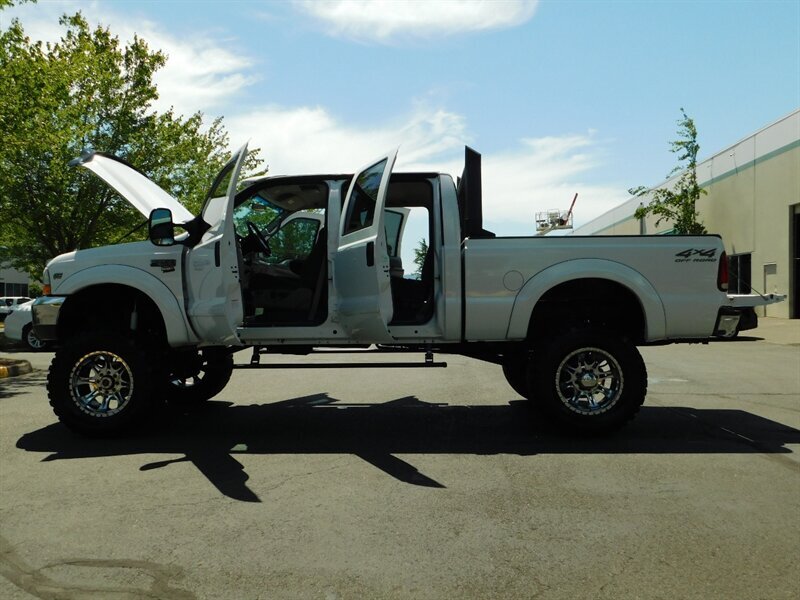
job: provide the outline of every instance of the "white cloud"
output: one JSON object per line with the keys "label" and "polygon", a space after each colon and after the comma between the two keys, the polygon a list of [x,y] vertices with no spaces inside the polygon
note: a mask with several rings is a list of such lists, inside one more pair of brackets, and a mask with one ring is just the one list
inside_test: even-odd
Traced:
{"label": "white cloud", "polygon": [[431,0],[415,2],[404,0],[346,0],[332,1],[300,0],[294,3],[301,10],[320,21],[330,34],[357,40],[386,42],[402,38],[427,38],[513,27],[526,22],[532,17],[539,0]]}
{"label": "white cloud", "polygon": [[132,41],[135,34],[146,41],[151,50],[161,50],[169,57],[165,65],[154,77],[160,96],[153,106],[159,112],[173,106],[178,114],[190,114],[199,110],[210,112],[222,105],[255,80],[249,73],[251,63],[248,58],[239,56],[226,47],[224,38],[198,31],[189,39],[180,38],[155,23],[114,12],[111,4],[66,1],[22,5],[0,13],[5,18],[18,17],[31,39],[54,43],[63,36],[65,29],[57,24],[61,14],[73,14],[80,10],[92,26],[102,25],[109,27],[112,33],[120,38],[122,44]]}
{"label": "white cloud", "polygon": [[160,112],[173,105],[178,113],[188,114],[200,110],[207,113],[233,99],[247,86],[255,82],[256,78],[247,72],[252,64],[246,57],[241,57],[216,43],[205,40],[193,41],[179,40],[150,26],[136,32],[153,47],[161,49],[168,57],[167,64],[153,77],[159,92],[159,98],[153,106]]}
{"label": "white cloud", "polygon": [[[480,140],[472,141],[465,118],[449,110],[417,104],[408,114],[371,128],[341,121],[320,106],[285,107],[268,105],[241,113],[229,113],[225,122],[233,147],[251,138],[251,147],[259,146],[272,174],[287,173],[351,172],[389,149],[400,145],[397,171],[439,171],[459,176],[463,167],[463,145],[469,143],[480,149]],[[499,234],[531,234],[535,231],[534,214],[549,209],[567,209],[575,192],[579,192],[575,221],[577,227],[629,198],[624,187],[598,177],[596,169],[602,165],[604,144],[593,131],[579,134],[512,140],[508,150],[483,155],[484,222]],[[55,42],[64,32],[57,24],[59,15],[81,9],[92,23],[104,23],[124,41],[133,39],[134,32],[169,55],[167,66],[156,76],[160,94],[157,110],[173,105],[180,114],[201,110],[212,113],[253,81],[249,61],[228,50],[225,40],[213,35],[197,35],[191,40],[181,39],[157,24],[117,14],[105,3],[52,2],[18,6],[0,13],[0,25],[18,15],[31,38]],[[377,31],[377,39],[387,39],[400,33],[451,33],[514,25],[532,17],[536,2],[454,2],[414,3],[414,16],[409,14],[408,4],[339,2],[303,4],[304,9],[314,14],[328,12],[331,25],[342,24],[340,33],[354,35],[345,22]]]}
{"label": "white cloud", "polygon": [[590,172],[602,166],[602,143],[591,133],[583,134],[524,139],[518,148],[499,154],[484,157],[482,170],[484,219],[488,226],[496,224],[504,234],[532,234],[535,230],[535,213],[552,209],[567,210],[575,193],[579,193],[574,216],[576,225],[587,222],[628,198],[623,186],[597,180]]}
{"label": "white cloud", "polygon": [[459,115],[440,109],[417,109],[408,117],[383,126],[364,128],[340,123],[322,107],[287,108],[276,106],[268,106],[226,118],[226,127],[235,146],[241,140],[251,139],[250,146],[260,148],[272,174],[352,172],[365,162],[397,146],[401,146],[397,167],[408,169],[411,165],[431,164],[436,158],[460,148],[467,138],[465,122]]}
{"label": "white cloud", "polygon": [[[463,146],[471,141],[465,119],[459,115],[442,109],[418,106],[406,117],[381,127],[363,128],[341,122],[322,107],[289,108],[269,106],[225,120],[234,146],[249,138],[251,147],[260,147],[271,174],[330,173],[349,173],[399,144],[397,171],[434,171],[459,176],[463,168]],[[575,192],[580,193],[576,208],[576,224],[584,223],[628,198],[623,186],[596,181],[589,173],[602,165],[603,142],[597,140],[594,131],[581,134],[522,139],[512,149],[482,156],[482,171],[485,224],[500,234],[518,235],[535,233],[535,213],[556,208],[566,210]]]}

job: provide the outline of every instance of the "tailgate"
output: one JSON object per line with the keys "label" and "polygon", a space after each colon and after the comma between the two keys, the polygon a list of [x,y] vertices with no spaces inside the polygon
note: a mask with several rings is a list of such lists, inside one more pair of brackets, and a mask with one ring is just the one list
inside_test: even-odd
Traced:
{"label": "tailgate", "polygon": [[763,306],[784,301],[788,297],[783,294],[770,294],[766,295],[754,294],[730,294],[726,297],[728,298],[727,306],[734,308],[743,308]]}

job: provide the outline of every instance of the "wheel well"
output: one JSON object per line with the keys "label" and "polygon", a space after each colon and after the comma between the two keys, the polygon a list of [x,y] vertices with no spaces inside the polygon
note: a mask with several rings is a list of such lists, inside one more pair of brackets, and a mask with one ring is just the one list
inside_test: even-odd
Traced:
{"label": "wheel well", "polygon": [[139,290],[125,285],[113,284],[103,284],[89,287],[67,297],[60,312],[58,322],[58,338],[63,341],[79,333],[102,330],[122,333],[133,331],[146,335],[151,339],[166,343],[166,328],[160,311],[151,298]]}
{"label": "wheel well", "polygon": [[528,330],[528,339],[535,340],[552,331],[561,330],[566,326],[577,323],[598,326],[618,331],[636,343],[645,341],[646,323],[643,308],[636,295],[628,288],[614,281],[597,278],[585,278],[562,283],[547,291],[539,300],[534,308]]}

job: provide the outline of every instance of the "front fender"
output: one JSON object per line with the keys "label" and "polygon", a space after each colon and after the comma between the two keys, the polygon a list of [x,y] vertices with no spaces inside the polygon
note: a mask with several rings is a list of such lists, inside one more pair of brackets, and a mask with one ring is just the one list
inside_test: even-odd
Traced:
{"label": "front fender", "polygon": [[[81,270],[67,277],[53,293],[60,296],[68,296],[95,285],[112,284],[127,286],[140,291],[149,297],[155,304],[160,312],[164,322],[168,341],[171,346],[178,346],[197,342],[196,338],[187,326],[182,307],[170,289],[161,281],[150,273],[137,268],[123,265],[98,265]],[[98,298],[98,302],[102,302],[103,298]]]}
{"label": "front fender", "polygon": [[527,335],[531,316],[537,303],[548,291],[561,284],[580,279],[604,279],[618,283],[626,287],[638,298],[644,313],[646,328],[645,339],[649,341],[665,338],[666,320],[664,307],[659,295],[651,283],[641,274],[628,266],[612,261],[600,259],[576,259],[554,265],[538,273],[528,280],[516,296],[507,333],[507,339],[524,339]]}

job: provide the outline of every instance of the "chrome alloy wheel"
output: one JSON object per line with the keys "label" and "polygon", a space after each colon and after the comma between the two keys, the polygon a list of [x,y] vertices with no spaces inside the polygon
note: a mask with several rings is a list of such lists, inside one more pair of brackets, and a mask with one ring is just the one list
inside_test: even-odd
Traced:
{"label": "chrome alloy wheel", "polygon": [[73,400],[81,411],[95,417],[108,417],[119,413],[128,403],[132,396],[134,387],[132,370],[128,363],[119,356],[109,351],[94,351],[83,356],[77,361],[70,374],[70,392]]}
{"label": "chrome alloy wheel", "polygon": [[594,347],[585,347],[572,352],[563,359],[556,370],[555,382],[559,399],[570,410],[583,415],[596,415],[610,410],[620,398],[623,388],[624,379],[621,367],[615,358],[604,350]]}
{"label": "chrome alloy wheel", "polygon": [[39,350],[45,347],[45,343],[36,336],[33,332],[32,328],[29,328],[26,335],[26,342],[30,348],[35,350]]}

